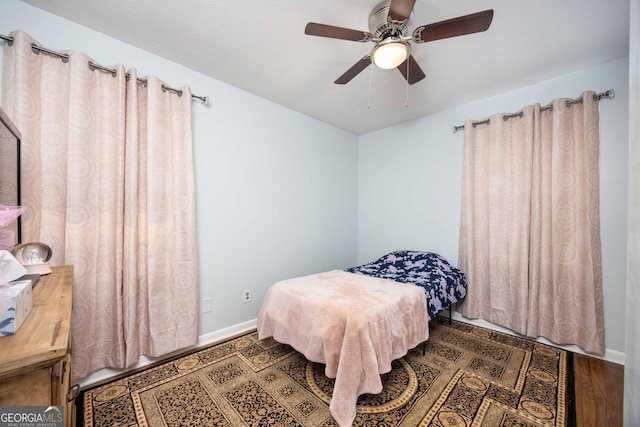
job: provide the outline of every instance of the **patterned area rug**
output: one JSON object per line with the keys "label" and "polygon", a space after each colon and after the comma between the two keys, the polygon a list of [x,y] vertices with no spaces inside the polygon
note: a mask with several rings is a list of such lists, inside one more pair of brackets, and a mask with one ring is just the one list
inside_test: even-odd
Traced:
{"label": "patterned area rug", "polygon": [[[568,364],[571,354],[559,349],[464,323],[437,318],[430,323],[430,336],[423,355],[422,345],[413,349],[404,357],[393,362],[393,370],[383,376],[384,390],[381,394],[360,396],[354,426],[436,426],[440,427],[553,426],[568,426],[567,398],[571,402],[572,369]],[[324,365],[309,362],[298,352],[271,339],[259,341],[256,332],[248,334],[84,392],[81,396],[85,426],[279,426],[338,426],[328,410],[334,381],[324,376]]]}

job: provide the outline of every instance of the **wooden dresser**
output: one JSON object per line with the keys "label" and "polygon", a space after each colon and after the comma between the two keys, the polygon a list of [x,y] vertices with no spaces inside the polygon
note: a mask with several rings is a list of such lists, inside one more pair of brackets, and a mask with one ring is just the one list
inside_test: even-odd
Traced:
{"label": "wooden dresser", "polygon": [[52,267],[52,274],[41,276],[33,291],[33,309],[15,335],[0,337],[0,406],[65,406],[65,426],[73,426],[75,422],[75,404],[70,395],[71,383],[71,345],[70,334],[72,299],[73,265],[72,266]]}

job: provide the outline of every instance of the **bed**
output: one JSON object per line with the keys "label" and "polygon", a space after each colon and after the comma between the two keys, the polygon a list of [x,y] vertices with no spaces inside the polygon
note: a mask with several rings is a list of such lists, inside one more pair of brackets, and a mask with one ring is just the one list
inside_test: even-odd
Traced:
{"label": "bed", "polygon": [[357,396],[366,393],[378,394],[383,390],[380,375],[391,371],[391,362],[403,356],[411,349],[428,339],[428,321],[466,295],[466,282],[463,272],[452,266],[442,257],[435,253],[414,251],[397,251],[388,254],[373,262],[344,270],[335,270],[281,281],[271,286],[266,294],[258,316],[257,329],[260,340],[270,337],[281,343],[290,345],[312,362],[326,364],[325,373],[328,378],[336,378],[329,411],[341,427],[351,426],[356,414]]}

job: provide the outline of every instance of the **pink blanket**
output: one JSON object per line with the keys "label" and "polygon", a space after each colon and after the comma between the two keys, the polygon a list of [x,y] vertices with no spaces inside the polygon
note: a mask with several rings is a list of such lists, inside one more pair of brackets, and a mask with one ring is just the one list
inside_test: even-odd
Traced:
{"label": "pink blanket", "polygon": [[358,396],[365,393],[377,394],[383,390],[380,375],[390,371],[392,361],[405,355],[408,350],[428,339],[428,324],[425,295],[421,288],[408,284],[337,270],[283,281],[275,284],[268,290],[258,317],[257,329],[260,340],[271,336],[280,343],[289,344],[311,361],[326,364],[325,375],[330,378],[336,378],[330,408],[331,413],[341,427],[351,426],[356,414],[356,405]]}

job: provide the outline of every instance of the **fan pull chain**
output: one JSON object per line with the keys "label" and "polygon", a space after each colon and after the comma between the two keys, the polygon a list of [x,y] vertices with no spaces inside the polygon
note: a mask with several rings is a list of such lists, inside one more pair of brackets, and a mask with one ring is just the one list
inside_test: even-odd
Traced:
{"label": "fan pull chain", "polygon": [[368,96],[367,109],[369,110],[371,107],[370,101],[371,101],[372,86],[373,74],[373,63],[372,66],[370,68],[370,74],[369,89]]}
{"label": "fan pull chain", "polygon": [[407,72],[406,84],[406,88],[405,105],[404,105],[406,109],[408,107],[409,91],[409,76],[410,78],[409,71],[409,59],[408,57],[406,62],[407,64],[407,68],[406,72]]}

